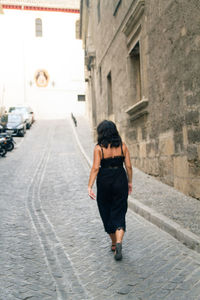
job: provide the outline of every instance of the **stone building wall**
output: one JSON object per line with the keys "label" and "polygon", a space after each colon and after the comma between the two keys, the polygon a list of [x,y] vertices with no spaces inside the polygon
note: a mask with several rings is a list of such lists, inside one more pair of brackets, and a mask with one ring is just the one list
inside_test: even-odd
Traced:
{"label": "stone building wall", "polygon": [[[196,0],[170,0],[166,1],[158,0],[96,0],[90,1],[82,0],[82,8],[87,9],[87,17],[81,19],[81,34],[84,41],[87,84],[90,91],[92,84],[92,91],[88,92],[88,102],[91,114],[91,122],[94,129],[101,120],[108,118],[116,122],[122,137],[129,146],[133,164],[145,172],[156,177],[166,183],[187,194],[200,199],[200,87],[199,83],[200,65],[200,27],[199,18],[200,2]],[[87,20],[88,27],[82,30]]]}

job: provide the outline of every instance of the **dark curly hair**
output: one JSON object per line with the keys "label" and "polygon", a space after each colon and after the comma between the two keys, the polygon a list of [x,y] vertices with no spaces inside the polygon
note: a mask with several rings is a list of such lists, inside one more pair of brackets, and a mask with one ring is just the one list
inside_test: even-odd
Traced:
{"label": "dark curly hair", "polygon": [[97,128],[98,140],[98,145],[108,148],[109,143],[110,145],[110,147],[117,147],[121,145],[122,143],[122,141],[117,129],[117,128],[114,122],[106,120],[104,120],[99,124]]}

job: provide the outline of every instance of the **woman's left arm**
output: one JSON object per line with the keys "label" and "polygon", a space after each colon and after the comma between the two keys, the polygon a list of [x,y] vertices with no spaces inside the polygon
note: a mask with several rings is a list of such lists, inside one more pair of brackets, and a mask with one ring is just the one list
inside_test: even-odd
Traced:
{"label": "woman's left arm", "polygon": [[88,185],[88,193],[91,198],[95,200],[96,196],[93,192],[92,189],[92,187],[95,181],[97,175],[99,171],[100,164],[101,158],[101,153],[98,145],[96,146],[95,147],[94,152],[93,165],[91,169],[90,174]]}

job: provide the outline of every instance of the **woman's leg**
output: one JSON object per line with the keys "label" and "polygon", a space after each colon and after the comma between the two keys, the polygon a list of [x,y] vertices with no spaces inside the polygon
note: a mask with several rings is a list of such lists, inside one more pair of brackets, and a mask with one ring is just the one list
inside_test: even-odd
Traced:
{"label": "woman's leg", "polygon": [[116,243],[122,243],[123,238],[124,234],[124,231],[121,227],[121,229],[117,229],[115,233],[115,235]]}
{"label": "woman's leg", "polygon": [[114,256],[115,260],[121,260],[122,258],[122,242],[124,234],[124,230],[122,228],[118,228],[115,233],[116,239],[116,247]]}
{"label": "woman's leg", "polygon": [[112,243],[112,245],[115,245],[116,243],[116,237],[115,233],[112,233],[108,235],[110,236]]}
{"label": "woman's leg", "polygon": [[112,251],[115,251],[116,245],[116,238],[115,233],[110,233],[109,235],[111,239],[112,243],[111,248]]}

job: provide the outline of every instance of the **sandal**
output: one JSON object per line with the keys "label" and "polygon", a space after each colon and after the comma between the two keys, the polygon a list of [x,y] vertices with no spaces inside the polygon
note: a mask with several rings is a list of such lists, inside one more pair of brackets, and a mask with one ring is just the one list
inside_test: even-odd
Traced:
{"label": "sandal", "polygon": [[122,244],[120,243],[116,243],[116,247],[115,254],[114,256],[115,260],[121,260],[122,258]]}
{"label": "sandal", "polygon": [[116,244],[112,244],[111,247],[111,251],[113,251],[113,253],[116,249]]}

